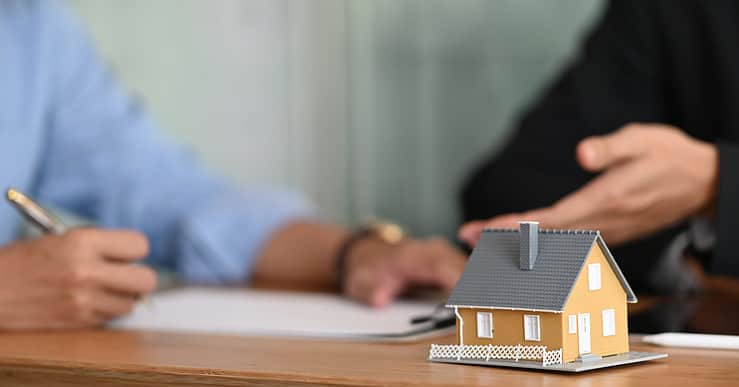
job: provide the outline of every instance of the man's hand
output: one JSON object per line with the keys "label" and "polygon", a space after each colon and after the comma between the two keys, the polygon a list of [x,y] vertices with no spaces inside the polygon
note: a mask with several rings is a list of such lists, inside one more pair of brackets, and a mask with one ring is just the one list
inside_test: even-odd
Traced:
{"label": "man's hand", "polygon": [[506,214],[488,220],[467,223],[460,230],[460,237],[471,245],[476,243],[484,227],[515,227],[517,222],[523,220],[539,220],[543,227],[556,228],[599,229],[610,243],[615,245],[644,236],[679,222],[700,212],[711,208],[715,201],[718,170],[718,152],[714,145],[691,138],[678,129],[666,125],[650,124],[631,124],[609,135],[584,139],[577,147],[577,160],[583,168],[590,172],[604,172],[586,185],[550,206],[522,213]]}
{"label": "man's hand", "polygon": [[417,240],[407,240],[395,245],[391,245],[376,239],[369,238],[358,244],[347,257],[344,292],[350,297],[377,307],[385,306],[412,286],[436,286],[448,292],[454,287],[466,263],[466,256],[443,239]]}
{"label": "man's hand", "polygon": [[51,235],[15,243],[0,248],[0,330],[57,329],[90,327],[99,325],[110,319],[129,313],[140,297],[154,290],[156,283],[156,274],[150,268],[130,263],[148,255],[148,241],[143,235],[132,231],[108,231],[90,228],[73,230],[63,235]]}

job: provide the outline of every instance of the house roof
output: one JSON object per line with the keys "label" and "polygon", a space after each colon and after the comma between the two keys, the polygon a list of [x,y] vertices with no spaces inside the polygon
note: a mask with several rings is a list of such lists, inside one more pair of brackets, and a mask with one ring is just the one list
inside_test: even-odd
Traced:
{"label": "house roof", "polygon": [[561,312],[593,246],[598,243],[612,269],[626,293],[628,302],[636,302],[636,297],[603,240],[598,231],[562,230],[538,230],[539,251],[533,270],[521,270],[519,259],[519,229],[488,229],[483,232],[458,283],[447,303],[448,306],[464,306]]}

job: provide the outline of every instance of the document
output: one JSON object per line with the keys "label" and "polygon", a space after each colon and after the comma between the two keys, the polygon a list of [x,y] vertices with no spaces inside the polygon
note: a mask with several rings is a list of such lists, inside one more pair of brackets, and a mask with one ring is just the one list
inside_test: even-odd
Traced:
{"label": "document", "polygon": [[412,325],[411,319],[431,315],[440,300],[420,301],[398,301],[385,308],[372,308],[332,294],[235,289],[188,287],[153,294],[145,303],[141,303],[130,316],[112,322],[110,327],[114,329],[163,331],[258,336],[283,336],[391,341],[411,341],[431,336],[446,334],[454,331],[454,327],[437,329],[432,321]]}
{"label": "document", "polygon": [[739,336],[727,335],[704,334],[688,333],[669,332],[652,335],[647,335],[642,338],[643,342],[649,343],[655,345],[673,347],[698,348],[735,350],[739,350]]}

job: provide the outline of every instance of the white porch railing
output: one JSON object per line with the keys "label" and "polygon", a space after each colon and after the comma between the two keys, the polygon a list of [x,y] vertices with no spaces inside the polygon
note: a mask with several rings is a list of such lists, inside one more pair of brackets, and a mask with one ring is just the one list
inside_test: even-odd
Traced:
{"label": "white porch railing", "polygon": [[562,364],[562,349],[551,351],[545,351],[544,356],[542,360],[544,366],[557,365]]}
{"label": "white porch railing", "polygon": [[505,345],[440,345],[432,344],[429,355],[429,359],[475,359],[487,361],[491,359],[500,360],[500,359],[517,361],[522,360],[541,360],[544,366],[554,365],[562,363],[562,350],[546,351],[547,346]]}

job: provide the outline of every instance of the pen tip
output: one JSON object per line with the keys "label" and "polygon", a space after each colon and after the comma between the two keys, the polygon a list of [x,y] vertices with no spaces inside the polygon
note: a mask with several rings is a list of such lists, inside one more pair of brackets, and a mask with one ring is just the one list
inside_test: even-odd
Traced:
{"label": "pen tip", "polygon": [[8,188],[6,193],[7,197],[7,199],[11,201],[16,201],[19,197],[19,192],[12,188]]}

